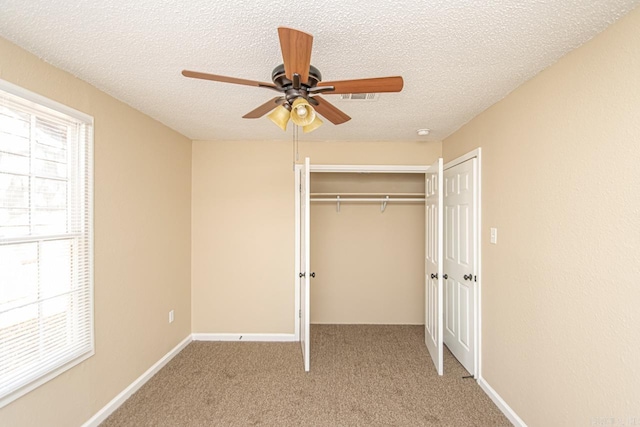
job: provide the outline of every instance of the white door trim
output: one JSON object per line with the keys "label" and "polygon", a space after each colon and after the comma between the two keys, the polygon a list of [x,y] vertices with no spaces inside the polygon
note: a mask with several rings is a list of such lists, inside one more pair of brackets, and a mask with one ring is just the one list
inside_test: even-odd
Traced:
{"label": "white door trim", "polygon": [[482,226],[481,215],[482,211],[481,206],[482,199],[481,194],[482,185],[481,184],[482,169],[481,154],[481,146],[463,155],[448,162],[444,166],[444,171],[468,160],[475,158],[477,159],[477,165],[476,172],[474,177],[476,185],[475,199],[475,212],[474,212],[476,236],[475,237],[476,254],[475,265],[477,280],[477,285],[475,331],[476,339],[475,356],[474,354],[476,370],[474,374],[474,379],[478,380],[481,376],[482,364],[481,356],[482,340],[482,273],[482,257],[481,224]]}
{"label": "white door trim", "polygon": [[294,259],[294,273],[293,277],[294,287],[294,334],[296,342],[300,340],[300,326],[299,315],[301,307],[300,304],[300,279],[299,281],[300,266],[299,262],[301,256],[300,237],[300,227],[301,223],[300,212],[300,184],[301,186],[300,174],[304,165],[296,164],[294,172],[295,174],[294,183],[295,205],[294,203],[295,214],[294,212],[295,222]]}
{"label": "white door trim", "polygon": [[446,163],[444,165],[445,170],[457,165],[465,161],[469,160],[476,157],[479,161],[480,164],[481,154],[481,146],[475,149]]}

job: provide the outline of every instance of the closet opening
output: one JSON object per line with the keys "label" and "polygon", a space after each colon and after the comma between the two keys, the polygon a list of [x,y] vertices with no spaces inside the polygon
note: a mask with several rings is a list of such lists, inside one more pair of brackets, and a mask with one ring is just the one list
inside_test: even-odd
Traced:
{"label": "closet opening", "polygon": [[310,324],[424,325],[424,236],[425,222],[424,195],[425,181],[423,173],[380,173],[310,172],[310,231],[311,253],[310,264],[315,275],[311,280],[310,295]]}
{"label": "closet opening", "polygon": [[[362,324],[424,325],[426,307],[424,295],[425,265],[425,191],[428,173],[435,166],[357,165],[311,165],[308,157],[303,165],[296,165],[296,200],[295,259],[296,289],[295,332],[300,341],[305,371],[310,371],[310,350],[312,303],[317,314],[312,321],[318,324]],[[312,262],[328,265],[327,273],[318,271]],[[321,275],[329,285],[321,289],[318,280]],[[336,243],[340,243],[339,249],[334,248]]]}
{"label": "closet opening", "polygon": [[300,339],[305,371],[310,371],[310,324],[375,325],[424,325],[424,342],[439,375],[443,375],[443,349],[445,342],[453,354],[476,379],[480,376],[480,307],[481,291],[480,258],[480,149],[476,149],[444,165],[441,158],[430,166],[360,165],[311,165],[309,158],[295,168],[295,336]]}

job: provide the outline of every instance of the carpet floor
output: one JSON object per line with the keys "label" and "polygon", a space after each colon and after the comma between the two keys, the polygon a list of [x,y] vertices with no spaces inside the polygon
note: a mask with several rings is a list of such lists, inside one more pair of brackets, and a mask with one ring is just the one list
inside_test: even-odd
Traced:
{"label": "carpet floor", "polygon": [[304,373],[299,343],[211,342],[192,342],[142,387],[103,423],[102,427],[131,426],[447,426],[511,426],[509,422],[473,379],[461,379],[467,372],[445,348],[445,376],[438,376],[424,344],[424,328],[420,326],[340,325],[311,325],[311,372]]}

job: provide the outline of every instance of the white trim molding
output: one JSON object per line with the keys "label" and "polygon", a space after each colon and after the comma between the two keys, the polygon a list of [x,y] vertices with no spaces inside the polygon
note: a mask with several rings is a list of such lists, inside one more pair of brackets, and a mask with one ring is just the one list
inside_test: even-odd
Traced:
{"label": "white trim molding", "polygon": [[139,389],[161,369],[188,345],[192,342],[192,334],[188,336],[159,360],[102,408],[87,421],[81,427],[96,427],[101,423],[128,399],[132,395]]}
{"label": "white trim molding", "polygon": [[310,164],[310,172],[315,173],[346,173],[348,172],[355,173],[359,172],[364,173],[424,173],[428,170],[429,166],[417,165],[413,166],[401,165],[330,165]]}
{"label": "white trim molding", "polygon": [[454,166],[470,159],[475,158],[481,159],[481,147],[472,150],[465,154],[445,163],[444,169],[448,169]]}
{"label": "white trim molding", "polygon": [[83,122],[85,122],[93,126],[94,124],[94,118],[90,115],[58,102],[2,79],[0,79],[0,89],[19,97],[23,98],[48,108],[56,112],[65,114]]}
{"label": "white trim molding", "polygon": [[194,333],[192,336],[194,341],[227,341],[262,342],[292,342],[297,341],[296,337],[294,333],[288,334],[280,334],[276,333],[272,334],[264,333],[251,333],[247,334],[235,333]]}
{"label": "white trim molding", "polygon": [[491,399],[501,411],[509,420],[514,426],[519,427],[527,427],[527,425],[493,388],[488,384],[484,378],[480,377],[477,381],[479,385],[483,390]]}

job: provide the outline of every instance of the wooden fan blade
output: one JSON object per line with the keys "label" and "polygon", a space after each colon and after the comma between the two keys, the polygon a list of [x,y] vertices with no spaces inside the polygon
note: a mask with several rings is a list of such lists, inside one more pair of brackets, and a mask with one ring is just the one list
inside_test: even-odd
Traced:
{"label": "wooden fan blade", "polygon": [[182,73],[185,77],[209,80],[221,82],[252,86],[259,87],[265,87],[276,88],[275,84],[257,81],[224,76],[192,71],[187,70],[183,70]]}
{"label": "wooden fan blade", "polygon": [[248,113],[243,116],[243,118],[247,118],[251,119],[255,118],[259,118],[272,110],[283,103],[284,103],[285,99],[284,97],[275,97]]}
{"label": "wooden fan blade", "polygon": [[309,74],[313,36],[307,33],[285,27],[279,27],[278,30],[286,76],[289,80],[293,80],[293,73],[299,74],[301,83],[306,84],[308,80]]}
{"label": "wooden fan blade", "polygon": [[401,76],[393,76],[388,77],[335,81],[322,81],[317,84],[318,87],[327,86],[334,86],[336,90],[322,93],[327,94],[367,93],[400,92],[403,87],[403,80]]}
{"label": "wooden fan blade", "polygon": [[319,96],[316,96],[312,98],[318,104],[314,106],[315,111],[336,125],[344,123],[350,120],[351,118],[343,112],[333,105],[324,99]]}

